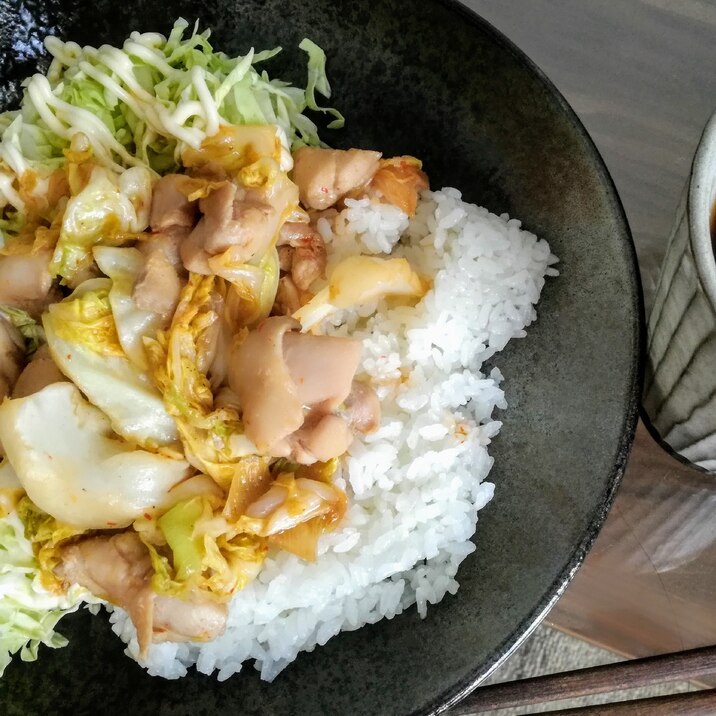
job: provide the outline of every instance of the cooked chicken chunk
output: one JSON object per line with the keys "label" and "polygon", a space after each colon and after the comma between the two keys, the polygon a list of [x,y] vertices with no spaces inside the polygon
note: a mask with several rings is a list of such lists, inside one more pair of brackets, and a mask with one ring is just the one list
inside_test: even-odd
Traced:
{"label": "cooked chicken chunk", "polygon": [[282,316],[290,316],[300,309],[302,304],[299,292],[289,275],[280,278],[277,292],[274,303],[272,314]]}
{"label": "cooked chicken chunk", "polygon": [[60,552],[61,562],[56,571],[59,577],[69,584],[78,584],[86,588],[93,594],[127,611],[136,628],[141,652],[145,652],[152,640],[152,623],[154,594],[151,589],[150,582],[153,572],[149,552],[136,533],[127,532],[110,536],[92,537],[64,547]]}
{"label": "cooked chicken chunk", "polygon": [[360,356],[361,344],[353,339],[309,335],[297,332],[299,324],[291,318],[273,317],[262,322],[233,351],[229,368],[229,384],[239,398],[247,437],[265,454],[288,457],[306,464],[335,457],[344,453],[352,438],[348,424],[333,412],[348,397]]}
{"label": "cooked chicken chunk", "polygon": [[307,334],[293,331],[285,333],[283,337],[283,358],[295,387],[296,395],[303,405],[317,407],[326,412],[334,410],[348,397],[361,354],[361,343],[353,339]]}
{"label": "cooked chicken chunk", "polygon": [[141,654],[145,654],[151,642],[169,641],[210,640],[221,634],[225,628],[227,611],[225,606],[198,598],[183,600],[165,596],[157,596],[151,589],[152,566],[149,551],[134,531],[109,536],[91,537],[63,548],[60,553],[62,561],[56,571],[59,577],[68,583],[78,583],[96,595],[126,610],[136,627]]}
{"label": "cooked chicken chunk", "polygon": [[14,306],[25,310],[48,298],[52,285],[52,278],[48,270],[52,255],[52,251],[40,251],[34,254],[11,255],[0,258],[0,303]]}
{"label": "cooked chicken chunk", "polygon": [[374,389],[366,383],[356,380],[352,385],[350,393],[344,402],[344,408],[342,415],[354,430],[365,434],[375,431],[380,423],[381,412],[379,399]]}
{"label": "cooked chicken chunk", "polygon": [[190,237],[190,244],[195,247],[201,247],[206,254],[213,256],[232,248],[234,261],[246,261],[256,254],[263,253],[272,239],[277,225],[276,209],[258,197],[251,195],[230,182],[227,182],[199,202],[203,215]]}
{"label": "cooked chicken chunk", "polygon": [[180,274],[184,274],[184,269],[180,253],[181,246],[187,237],[190,231],[189,227],[172,226],[162,230],[148,235],[148,239],[138,243],[137,248],[147,257],[156,252],[161,250],[169,261],[176,269]]}
{"label": "cooked chicken chunk", "polygon": [[172,227],[183,227],[190,228],[196,223],[197,207],[197,202],[189,200],[179,188],[182,183],[186,181],[186,177],[179,174],[170,174],[161,178],[153,187],[152,200],[149,224],[152,230],[156,232]]}
{"label": "cooked chicken chunk", "polygon": [[154,601],[153,626],[153,639],[155,643],[166,641],[208,641],[220,635],[224,631],[227,619],[227,609],[226,605],[208,601],[195,601],[166,596],[157,596]]}
{"label": "cooked chicken chunk", "polygon": [[255,256],[262,256],[275,240],[285,218],[298,203],[298,188],[282,172],[259,188],[251,188],[228,181],[212,187],[209,195],[200,200],[201,219],[181,247],[181,256],[186,268],[196,273],[221,275],[221,256],[230,251],[230,260],[232,264],[247,262]]}
{"label": "cooked chicken chunk", "polygon": [[183,284],[184,269],[179,253],[182,242],[187,236],[187,230],[179,227],[172,227],[141,243],[139,247],[146,258],[144,268],[134,287],[133,296],[138,307],[143,310],[151,311],[167,318],[172,316],[177,305]]}
{"label": "cooked chicken chunk", "polygon": [[285,333],[299,329],[301,325],[293,319],[280,317],[267,319],[258,325],[232,352],[229,368],[229,385],[239,398],[243,413],[243,418],[246,435],[263,453],[271,449],[273,445],[302,426],[304,420],[303,405],[298,397],[283,355],[283,342]]}
{"label": "cooked chicken chunk", "polygon": [[25,367],[15,384],[12,394],[12,398],[22,398],[32,394],[38,392],[48,385],[68,380],[61,372],[53,360],[47,344],[40,347],[33,355],[31,360]]}
{"label": "cooked chicken chunk", "polygon": [[[311,226],[305,223],[287,222],[282,226],[278,243],[280,253],[281,265],[282,269],[290,272],[292,280],[296,287],[302,291],[307,291],[313,282],[317,279],[325,276],[327,257],[325,244],[320,234]],[[287,247],[291,250],[290,257],[286,252]]]}
{"label": "cooked chicken chunk", "polygon": [[349,425],[340,417],[331,413],[320,415],[316,421],[307,421],[303,427],[290,436],[291,456],[297,463],[308,464],[318,461],[326,462],[346,452],[353,440],[353,434]]}
{"label": "cooked chicken chunk", "polygon": [[212,271],[208,262],[210,256],[204,248],[203,241],[203,234],[193,232],[181,243],[180,250],[180,254],[183,265],[187,271],[203,275],[211,275]]}
{"label": "cooked chicken chunk", "polygon": [[305,208],[322,210],[332,206],[350,192],[368,184],[378,169],[381,156],[379,152],[355,149],[339,150],[310,147],[304,147],[293,153],[294,164],[293,177],[298,186],[301,202]]}
{"label": "cooked chicken chunk", "polygon": [[271,228],[275,223],[275,209],[268,203],[242,190],[235,184],[227,182],[199,202],[203,216],[193,233],[195,237],[199,236],[206,251],[211,255],[221,254],[233,245],[245,249],[244,261],[256,253],[262,253],[273,234]]}

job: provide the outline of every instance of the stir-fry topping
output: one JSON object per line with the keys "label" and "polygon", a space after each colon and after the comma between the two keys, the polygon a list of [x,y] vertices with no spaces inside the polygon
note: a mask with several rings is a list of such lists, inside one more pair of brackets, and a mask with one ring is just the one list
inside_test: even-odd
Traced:
{"label": "stir-fry topping", "polygon": [[227,599],[255,578],[270,551],[285,550],[304,560],[316,560],[320,536],[339,527],[350,499],[336,479],[356,434],[377,429],[381,406],[374,388],[359,377],[362,345],[354,339],[324,335],[326,320],[340,321],[340,311],[376,309],[382,301],[419,301],[428,286],[404,257],[349,255],[328,270],[330,252],[317,228],[356,197],[392,204],[409,215],[415,212],[418,192],[428,186],[419,161],[408,156],[385,160],[377,151],[320,148],[315,126],[302,112],[306,108],[338,114],[317,104],[316,92],[329,96],[322,50],[307,40],[300,45],[310,55],[305,91],[271,80],[253,66],[275,54],[274,50],[231,59],[210,49],[207,33],[186,37],[182,20],[168,38],[134,33],[123,48],[84,48],[50,38],[47,45],[54,58],[48,74],[30,78],[21,111],[0,115],[0,204],[3,241],[0,272],[0,438],[5,457],[0,466],[0,509],[22,518],[45,587],[58,595],[79,587],[126,610],[134,622],[143,654],[154,640],[211,640],[225,628]]}

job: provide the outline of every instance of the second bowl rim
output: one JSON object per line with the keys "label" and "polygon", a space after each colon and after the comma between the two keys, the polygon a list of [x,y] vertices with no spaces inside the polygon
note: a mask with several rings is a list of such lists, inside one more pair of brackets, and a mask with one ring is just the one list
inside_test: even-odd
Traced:
{"label": "second bowl rim", "polygon": [[713,201],[711,195],[716,179],[716,110],[705,125],[694,156],[688,187],[687,207],[688,215],[689,243],[694,256],[694,261],[699,282],[711,305],[716,314],[716,261],[711,236],[711,214]]}

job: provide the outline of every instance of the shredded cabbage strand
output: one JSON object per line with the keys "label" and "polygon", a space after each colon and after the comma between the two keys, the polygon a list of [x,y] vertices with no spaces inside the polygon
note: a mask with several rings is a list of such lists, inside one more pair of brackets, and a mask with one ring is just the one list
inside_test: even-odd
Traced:
{"label": "shredded cabbage strand", "polygon": [[272,78],[255,67],[280,52],[281,47],[257,53],[253,48],[244,56],[230,57],[214,50],[209,42],[209,30],[199,33],[196,26],[188,32],[189,22],[179,18],[168,37],[155,33],[133,32],[120,49],[106,45],[96,48],[49,37],[44,42],[53,59],[46,75],[36,74],[26,80],[21,110],[0,114],[0,205],[10,204],[21,212],[25,207],[17,181],[28,169],[41,167],[45,170],[62,166],[73,135],[79,131],[87,137],[96,164],[117,171],[141,164],[163,174],[176,169],[182,151],[188,147],[198,148],[206,137],[217,133],[221,124],[272,124],[280,126],[288,146],[320,144],[316,124],[302,112],[307,109],[330,113],[334,118],[329,126],[336,129],[345,123],[339,111],[317,105],[316,92],[330,98],[330,88],[325,71],[325,53],[314,43],[305,39],[299,46],[308,56],[307,88],[303,89]]}
{"label": "shredded cabbage strand", "polygon": [[41,582],[39,565],[33,553],[32,543],[24,536],[24,526],[16,512],[0,520],[0,677],[14,654],[18,653],[23,661],[36,661],[40,643],[52,648],[64,647],[68,641],[55,631],[55,626],[63,615],[76,610],[84,599],[89,596],[86,590],[73,586],[64,594],[56,594],[46,589]]}

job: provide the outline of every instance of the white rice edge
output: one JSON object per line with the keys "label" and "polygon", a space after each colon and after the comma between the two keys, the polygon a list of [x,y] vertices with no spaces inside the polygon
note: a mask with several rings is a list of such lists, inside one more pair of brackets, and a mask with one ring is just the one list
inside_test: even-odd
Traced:
{"label": "white rice edge", "polygon": [[416,214],[412,219],[394,206],[371,203],[368,199],[352,200],[334,220],[320,219],[318,229],[329,246],[330,266],[353,253],[404,255],[421,274],[432,278],[433,286],[416,307],[379,305],[376,314],[367,319],[360,317],[375,307],[341,314],[327,332],[361,338],[363,345],[362,373],[378,386],[383,414],[378,432],[354,442],[338,482],[348,492],[350,508],[341,530],[321,538],[318,560],[312,565],[284,552],[268,559],[257,580],[232,598],[226,632],[209,644],[171,643],[152,645],[147,660],[139,660],[135,629],[123,609],[112,610],[112,628],[128,645],[126,652],[153,675],[178,679],[194,664],[200,672],[225,680],[252,660],[262,679],[271,681],[303,651],[310,651],[340,633],[399,614],[414,605],[424,618],[429,606],[458,591],[457,571],[462,561],[473,552],[477,513],[493,497],[494,485],[485,481],[493,462],[486,448],[502,426],[492,413],[507,406],[498,367],[485,376],[481,366],[512,339],[526,336],[525,330],[536,318],[535,308],[546,277],[558,275],[547,242],[522,229],[520,221],[462,201],[460,191],[449,188],[422,194]]}

